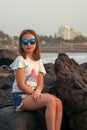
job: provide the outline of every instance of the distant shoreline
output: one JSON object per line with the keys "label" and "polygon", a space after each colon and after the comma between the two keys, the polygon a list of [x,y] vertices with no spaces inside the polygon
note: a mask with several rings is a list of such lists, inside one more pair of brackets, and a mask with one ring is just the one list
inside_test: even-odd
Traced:
{"label": "distant shoreline", "polygon": [[66,51],[62,50],[60,51],[56,50],[58,51],[53,51],[41,50],[42,53],[71,53],[69,52],[76,53],[87,53],[87,49],[86,51],[75,51],[77,50],[73,51],[68,50]]}
{"label": "distant shoreline", "polygon": [[62,47],[44,47],[40,48],[41,52],[54,53],[59,52],[57,53],[64,52],[87,52],[87,46],[81,46],[79,47],[75,46],[77,47],[73,47],[67,46],[69,47],[64,46]]}
{"label": "distant shoreline", "polygon": [[[66,44],[62,45],[46,45],[42,46],[44,45],[40,46],[40,51],[43,53],[58,53],[65,52],[63,53],[70,52],[74,52],[72,53],[77,52],[82,52],[80,53],[85,52],[86,54],[87,50],[87,42],[86,44],[82,43],[84,44],[79,44],[75,45],[77,44],[73,45],[72,44],[68,44],[64,45]],[[18,52],[18,47],[16,46],[12,46],[14,47],[7,46],[9,47],[0,47],[0,49],[5,49],[12,50],[13,47],[13,52],[14,50],[17,54]]]}

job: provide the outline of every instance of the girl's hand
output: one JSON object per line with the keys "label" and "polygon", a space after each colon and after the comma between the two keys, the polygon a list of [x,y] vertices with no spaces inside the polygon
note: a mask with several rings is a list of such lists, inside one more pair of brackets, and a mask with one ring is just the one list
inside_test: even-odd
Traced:
{"label": "girl's hand", "polygon": [[38,102],[41,97],[41,93],[39,89],[36,89],[32,95],[32,96],[34,100],[34,101]]}

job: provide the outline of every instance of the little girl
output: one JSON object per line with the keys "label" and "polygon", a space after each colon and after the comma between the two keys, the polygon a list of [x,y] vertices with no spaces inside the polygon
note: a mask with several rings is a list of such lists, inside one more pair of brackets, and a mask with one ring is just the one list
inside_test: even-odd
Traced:
{"label": "little girl", "polygon": [[36,110],[40,109],[45,108],[45,115],[47,127],[47,130],[60,130],[61,126],[62,114],[62,103],[60,99],[50,94],[46,93],[41,93],[44,86],[44,77],[43,77],[46,73],[45,69],[40,58],[39,41],[39,39],[37,35],[33,30],[27,30],[29,29],[25,30],[20,34],[19,41],[19,51],[20,55],[16,58],[16,60],[9,66],[14,70],[15,78],[13,85],[12,92],[13,102],[16,107],[17,112],[18,111],[27,110]]}

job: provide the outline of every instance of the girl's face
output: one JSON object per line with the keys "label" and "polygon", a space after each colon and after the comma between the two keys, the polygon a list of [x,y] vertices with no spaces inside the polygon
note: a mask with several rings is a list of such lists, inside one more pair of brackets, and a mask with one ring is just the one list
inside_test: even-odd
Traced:
{"label": "girl's face", "polygon": [[35,35],[33,35],[29,33],[28,33],[24,35],[22,39],[22,47],[27,57],[30,53],[31,56],[36,48],[36,41],[34,40],[36,40],[34,36]]}

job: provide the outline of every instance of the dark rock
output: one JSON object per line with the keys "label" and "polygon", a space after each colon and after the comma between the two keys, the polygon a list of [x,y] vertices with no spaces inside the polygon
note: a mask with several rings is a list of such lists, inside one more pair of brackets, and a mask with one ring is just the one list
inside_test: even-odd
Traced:
{"label": "dark rock", "polygon": [[72,116],[70,120],[70,125],[72,128],[72,130],[87,130],[87,110],[85,111],[81,112],[83,113],[79,113],[72,115]]}
{"label": "dark rock", "polygon": [[14,107],[10,106],[12,107],[8,107],[6,108],[0,109],[0,130],[46,130],[46,125],[44,115],[45,114],[41,111],[34,111],[28,112],[30,111],[24,111],[16,112]]}
{"label": "dark rock", "polygon": [[0,66],[3,65],[8,65],[9,66],[17,56],[17,53],[12,50],[4,49],[0,49]]}
{"label": "dark rock", "polygon": [[12,86],[14,79],[14,74],[10,74],[10,75],[3,79],[1,83],[0,84],[0,108],[1,108],[12,105]]}
{"label": "dark rock", "polygon": [[58,94],[63,102],[64,110],[69,117],[70,120],[69,125],[72,130],[78,130],[76,129],[83,130],[87,130],[87,125],[80,125],[83,124],[83,117],[85,121],[85,124],[87,124],[87,118],[84,113],[84,110],[86,114],[87,112],[87,74],[84,70],[83,66],[78,64],[74,59],[70,59],[66,54],[62,53],[61,52],[55,62],[54,68],[57,79],[56,82],[56,87]]}
{"label": "dark rock", "polygon": [[84,73],[87,73],[87,63],[84,63],[80,65],[83,67]]}
{"label": "dark rock", "polygon": [[52,75],[50,76],[55,76],[54,69],[54,64],[52,63],[47,63],[49,64],[45,64],[44,66],[46,70],[47,74]]}
{"label": "dark rock", "polygon": [[9,89],[11,87],[12,87],[14,79],[14,77],[15,77],[13,73],[11,74],[10,74],[5,78],[3,80],[0,84],[0,88],[4,89],[8,88],[7,86],[9,86]]}

